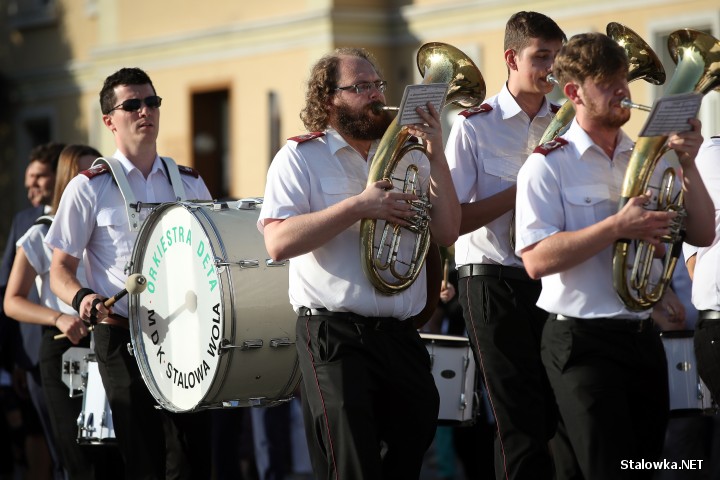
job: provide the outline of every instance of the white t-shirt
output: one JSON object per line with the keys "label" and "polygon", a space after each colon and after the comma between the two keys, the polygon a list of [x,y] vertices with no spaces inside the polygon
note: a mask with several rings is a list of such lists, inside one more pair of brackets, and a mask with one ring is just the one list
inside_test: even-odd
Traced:
{"label": "white t-shirt", "polygon": [[[360,221],[352,226],[313,251],[291,259],[289,273],[289,296],[292,307],[326,308],[332,311],[346,311],[365,316],[383,316],[405,319],[418,313],[424,308],[426,296],[425,268],[411,286],[402,292],[391,296],[382,295],[372,285],[362,270],[360,250]],[[258,228],[262,232],[267,219],[283,219],[325,209],[347,198],[360,194],[365,188],[368,176],[368,161],[350,147],[336,131],[330,129],[321,137],[299,143],[291,139],[278,153],[268,171],[264,201],[258,222]],[[427,164],[419,165],[425,176],[429,175],[429,162],[423,157]],[[368,158],[373,158],[377,146],[374,142]]]}
{"label": "white t-shirt", "polygon": [[[554,116],[549,102],[545,101],[537,115],[531,120],[517,103],[505,85],[499,94],[488,99],[485,104],[493,109],[465,117],[466,112],[461,113],[455,121],[450,132],[445,151],[460,203],[464,204],[482,200],[503,191],[515,184],[519,169],[538,144]],[[455,245],[455,260],[457,266],[480,263],[522,267],[522,260],[512,252],[510,237],[512,210],[476,230],[460,236]]]}
{"label": "white t-shirt", "polygon": [[[138,232],[130,230],[125,202],[112,174],[108,172],[91,178],[82,173],[71,180],[63,193],[59,207],[45,241],[52,248],[57,248],[78,259],[84,258],[86,264],[87,286],[102,296],[111,297],[124,288],[127,277],[125,270],[131,260]],[[145,203],[173,202],[176,198],[160,157],[156,157],[151,172],[147,178],[120,152],[116,151],[113,157],[120,161],[136,200]],[[181,176],[188,199],[212,199],[201,177],[183,174]],[[123,316],[128,316],[127,296],[113,305],[114,312]],[[151,213],[151,209],[142,209],[138,214],[142,223]]]}

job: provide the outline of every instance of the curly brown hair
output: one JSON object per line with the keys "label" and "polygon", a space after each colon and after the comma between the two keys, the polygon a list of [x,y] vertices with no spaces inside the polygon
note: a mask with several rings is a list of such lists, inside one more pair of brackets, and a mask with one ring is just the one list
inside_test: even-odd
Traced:
{"label": "curly brown hair", "polygon": [[326,130],[329,124],[329,114],[327,106],[331,97],[335,92],[338,80],[340,60],[342,56],[353,56],[367,60],[380,75],[376,60],[372,54],[363,48],[338,48],[331,53],[322,57],[312,68],[306,91],[306,104],[300,113],[300,117],[306,129],[311,132]]}
{"label": "curly brown hair", "polygon": [[628,59],[625,50],[616,42],[604,34],[598,33],[584,33],[573,36],[561,49],[554,60],[553,73],[562,85],[574,80],[581,83],[589,78],[600,84],[606,83],[616,76],[619,72],[624,71],[627,75],[628,65]]}

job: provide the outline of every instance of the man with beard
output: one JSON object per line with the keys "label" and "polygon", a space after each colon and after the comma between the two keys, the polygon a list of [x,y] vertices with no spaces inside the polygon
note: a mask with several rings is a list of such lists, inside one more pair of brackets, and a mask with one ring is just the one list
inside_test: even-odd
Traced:
{"label": "man with beard", "polygon": [[[360,255],[360,221],[364,218],[383,220],[406,227],[414,214],[408,202],[419,197],[393,188],[392,182],[382,180],[367,185],[369,167],[390,119],[372,110],[385,103],[385,85],[371,55],[363,49],[339,49],[321,59],[313,67],[301,117],[310,134],[292,138],[276,156],[268,172],[264,203],[258,222],[271,258],[290,259],[289,301],[298,314],[296,343],[303,380],[301,385],[305,425],[314,473],[317,479],[418,479],[424,453],[434,437],[439,401],[426,348],[411,320],[426,305],[426,277],[424,269],[412,286],[390,297],[377,292],[363,273]],[[442,147],[442,134],[438,112],[430,106],[417,109],[425,124],[409,125],[408,132],[424,142],[428,154],[417,162],[421,172],[426,172],[427,194],[433,205],[430,232],[436,244],[451,245],[458,235],[460,212]]]}
{"label": "man with beard", "polygon": [[[650,318],[650,310],[631,311],[614,291],[612,279],[612,249],[618,239],[643,240],[658,246],[660,237],[668,234],[676,212],[654,211],[657,200],[650,192],[630,199],[618,212],[621,186],[634,144],[620,128],[629,118],[629,111],[621,107],[621,99],[630,96],[627,80],[628,61],[623,48],[603,34],[591,33],[574,36],[559,52],[552,67],[569,100],[574,104],[577,114],[566,135],[536,149],[519,172],[517,192],[517,249],[531,278],[543,278],[538,306],[551,313],[542,334],[542,356],[574,454],[585,479],[650,478],[652,469],[638,470],[638,462],[657,459],[661,453],[668,413],[668,383],[664,349]],[[670,135],[667,145],[675,151],[683,170],[682,188],[688,209],[685,224],[688,242],[702,246],[713,242],[713,206],[693,161],[702,142],[699,120],[690,119],[691,131]],[[660,167],[649,185],[659,185]]]}

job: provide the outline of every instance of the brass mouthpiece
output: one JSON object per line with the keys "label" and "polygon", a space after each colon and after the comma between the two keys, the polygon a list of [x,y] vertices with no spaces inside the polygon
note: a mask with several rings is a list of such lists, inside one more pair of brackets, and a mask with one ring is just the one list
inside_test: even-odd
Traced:
{"label": "brass mouthpiece", "polygon": [[622,108],[631,109],[637,109],[642,111],[649,112],[653,109],[650,107],[632,102],[629,98],[625,97],[622,101],[621,99],[620,105]]}
{"label": "brass mouthpiece", "polygon": [[393,106],[389,106],[378,104],[373,104],[372,109],[373,113],[378,114],[379,114],[384,111],[392,111],[396,112],[399,111],[399,107]]}

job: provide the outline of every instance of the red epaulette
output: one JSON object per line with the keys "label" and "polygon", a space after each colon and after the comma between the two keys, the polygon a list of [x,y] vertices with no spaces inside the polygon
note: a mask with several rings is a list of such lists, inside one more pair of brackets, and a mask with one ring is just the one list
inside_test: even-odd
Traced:
{"label": "red epaulette", "polygon": [[484,103],[479,106],[470,108],[462,111],[462,112],[458,113],[466,118],[479,113],[484,113],[492,111],[493,109],[488,103]]}
{"label": "red epaulette", "polygon": [[559,148],[567,144],[569,142],[561,137],[558,137],[554,139],[536,147],[532,153],[540,153],[547,156],[550,152]]}
{"label": "red epaulette", "polygon": [[110,167],[106,164],[99,164],[95,165],[88,169],[80,172],[80,174],[84,175],[90,179],[91,179],[102,174],[110,172]]}
{"label": "red epaulette", "polygon": [[323,132],[310,132],[312,133],[308,133],[289,138],[288,140],[297,142],[298,144],[311,140],[322,137],[326,134]]}
{"label": "red epaulette", "polygon": [[199,171],[193,168],[181,165],[178,165],[178,169],[181,174],[192,176],[195,178],[199,178]]}
{"label": "red epaulette", "polygon": [[552,113],[556,113],[560,110],[561,106],[553,103],[550,103],[550,107],[549,107]]}

